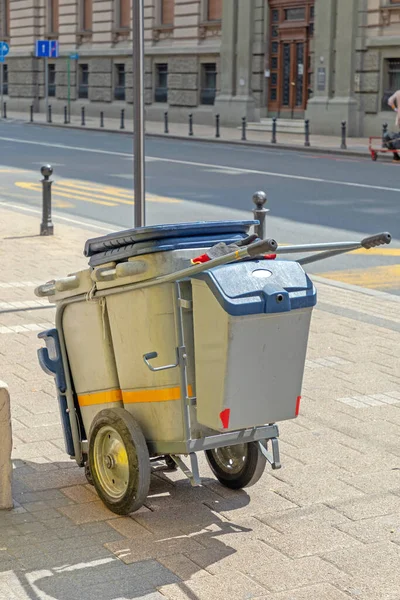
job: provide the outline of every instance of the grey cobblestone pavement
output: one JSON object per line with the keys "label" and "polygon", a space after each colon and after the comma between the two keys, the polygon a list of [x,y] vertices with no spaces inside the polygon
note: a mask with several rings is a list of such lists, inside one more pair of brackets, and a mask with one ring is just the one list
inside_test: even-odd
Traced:
{"label": "grey cobblestone pavement", "polygon": [[246,600],[251,598],[274,600],[400,600],[400,299],[381,293],[368,292],[318,279],[319,304],[313,315],[300,418],[280,425],[283,470],[268,470],[256,486],[237,493],[223,488],[213,479],[204,460],[200,463],[205,486],[193,489],[179,472],[169,473],[156,466],[152,478],[151,491],[144,507],[130,517],[120,518],[106,510],[81,472],[65,455],[53,382],[39,368],[35,353],[40,344],[36,332],[51,325],[55,309],[37,302],[33,292],[35,284],[85,267],[82,244],[94,231],[57,224],[54,238],[38,238],[38,218],[0,208],[0,378],[8,383],[11,395],[14,445],[14,510],[0,513],[0,600],[167,600]]}

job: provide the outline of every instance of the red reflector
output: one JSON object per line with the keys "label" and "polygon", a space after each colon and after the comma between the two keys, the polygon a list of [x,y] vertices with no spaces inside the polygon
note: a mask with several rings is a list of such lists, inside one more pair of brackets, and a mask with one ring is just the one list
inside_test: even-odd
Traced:
{"label": "red reflector", "polygon": [[297,398],[296,405],[296,409],[295,416],[297,417],[299,414],[300,408],[301,396],[298,396]]}
{"label": "red reflector", "polygon": [[200,256],[193,259],[191,259],[191,263],[194,264],[200,264],[205,263],[211,260],[207,253],[203,255],[200,255]]}
{"label": "red reflector", "polygon": [[275,260],[277,256],[276,254],[267,254],[269,255],[264,255],[264,259],[269,260]]}
{"label": "red reflector", "polygon": [[226,429],[229,427],[230,413],[230,409],[226,409],[219,414],[222,424],[223,428]]}

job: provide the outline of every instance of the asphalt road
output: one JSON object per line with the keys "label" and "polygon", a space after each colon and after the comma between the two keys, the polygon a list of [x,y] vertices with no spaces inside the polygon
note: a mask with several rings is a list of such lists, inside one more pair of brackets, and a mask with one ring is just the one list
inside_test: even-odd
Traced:
{"label": "asphalt road", "polygon": [[[395,239],[392,247],[340,257],[311,265],[308,270],[340,280],[400,294],[400,166],[382,162],[373,163],[368,159],[351,159],[313,154],[190,141],[149,138],[146,143],[146,184],[149,197],[147,216],[148,223],[230,218],[249,216],[252,207],[251,196],[257,189],[267,192],[269,210],[268,233],[282,243],[299,243],[358,239],[378,231],[390,231]],[[70,130],[2,122],[0,126],[0,153],[1,201],[40,207],[39,167],[43,163],[52,163],[55,169],[54,200],[56,213],[74,218],[111,224],[115,228],[132,227],[133,215],[132,139],[126,135]]]}

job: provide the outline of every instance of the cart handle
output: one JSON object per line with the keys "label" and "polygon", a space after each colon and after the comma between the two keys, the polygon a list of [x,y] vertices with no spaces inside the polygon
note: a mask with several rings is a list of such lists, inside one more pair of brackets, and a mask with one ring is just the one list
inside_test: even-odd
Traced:
{"label": "cart handle", "polygon": [[381,245],[390,244],[392,239],[391,234],[387,232],[383,232],[366,238],[361,241],[361,246],[366,249],[370,249]]}
{"label": "cart handle", "polygon": [[173,364],[160,367],[153,367],[150,363],[149,361],[158,357],[158,353],[156,352],[149,352],[151,353],[144,354],[143,357],[145,363],[149,369],[153,372],[163,371],[166,370],[178,367],[179,363],[179,359],[176,364]]}

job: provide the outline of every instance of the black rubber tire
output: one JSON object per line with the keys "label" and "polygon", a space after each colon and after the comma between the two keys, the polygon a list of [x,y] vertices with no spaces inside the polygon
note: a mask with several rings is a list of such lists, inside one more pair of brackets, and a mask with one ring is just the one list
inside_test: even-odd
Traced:
{"label": "black rubber tire", "polygon": [[[89,442],[89,464],[94,486],[103,503],[113,512],[119,515],[127,515],[139,509],[145,501],[149,492],[151,471],[149,454],[146,441],[140,427],[132,415],[121,407],[113,409],[106,409],[97,414],[90,429]],[[111,497],[103,487],[96,470],[93,449],[97,434],[105,426],[111,427],[118,433],[122,440],[127,454],[129,472],[127,489],[122,498],[116,500]]]}
{"label": "black rubber tire", "polygon": [[164,458],[168,471],[176,471],[178,468],[178,466],[170,455],[166,455]]}
{"label": "black rubber tire", "polygon": [[240,489],[254,485],[261,477],[264,471],[266,463],[266,459],[259,448],[258,442],[250,442],[246,445],[247,451],[247,455],[245,459],[243,467],[239,473],[235,474],[229,474],[222,469],[216,460],[214,450],[205,450],[207,460],[214,474],[221,484],[231,489]]}

